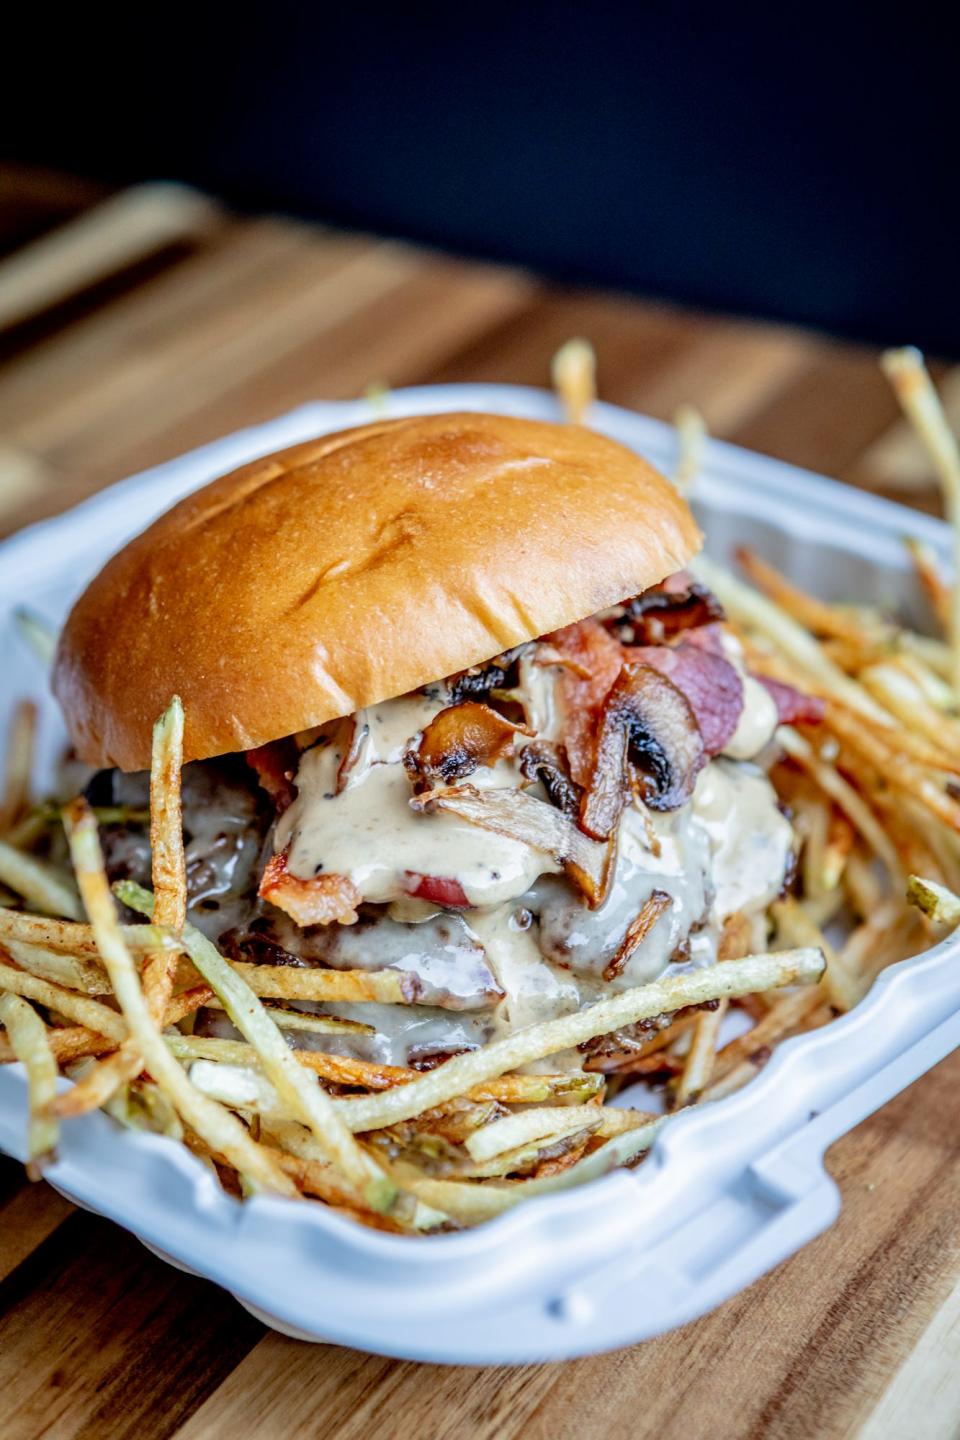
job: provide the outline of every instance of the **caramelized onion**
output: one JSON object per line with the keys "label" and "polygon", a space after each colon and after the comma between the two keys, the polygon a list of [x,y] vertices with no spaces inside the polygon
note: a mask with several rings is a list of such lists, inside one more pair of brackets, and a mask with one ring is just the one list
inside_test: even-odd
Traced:
{"label": "caramelized onion", "polygon": [[671,894],[655,888],[645,902],[638,914],[630,924],[618,949],[604,969],[603,974],[604,980],[609,982],[618,977],[649,933],[658,919],[673,903]]}
{"label": "caramelized onion", "polygon": [[529,727],[512,722],[489,707],[476,701],[464,701],[439,712],[424,730],[417,748],[406,753],[404,763],[418,788],[428,788],[440,782],[448,784],[471,774],[481,764],[490,765],[511,752],[515,734],[533,735]]}
{"label": "caramelized onion", "polygon": [[773,699],[777,709],[779,724],[804,723],[818,723],[823,720],[825,712],[824,702],[818,697],[807,694],[784,682],[774,680],[762,675],[752,676],[766,689]]}
{"label": "caramelized onion", "polygon": [[704,744],[691,705],[683,693],[658,670],[640,662],[626,663],[605,703],[597,738],[593,771],[581,806],[580,827],[596,840],[603,840],[615,833],[626,798],[628,754],[640,774],[642,795],[648,807],[659,811],[674,810],[690,800],[696,777],[706,760]]}
{"label": "caramelized onion", "polygon": [[347,876],[338,874],[321,874],[305,879],[294,875],[287,869],[288,855],[284,852],[271,857],[264,871],[258,891],[260,897],[283,911],[302,928],[316,924],[328,924],[336,921],[342,924],[354,924],[357,919],[357,910],[362,898],[357,888]]}
{"label": "caramelized onion", "polygon": [[468,822],[502,835],[553,857],[586,897],[590,908],[596,908],[605,898],[613,869],[614,843],[600,844],[586,837],[575,823],[552,806],[523,791],[501,789],[481,790],[469,785],[437,790],[410,800],[411,807],[422,812],[439,811],[454,814]]}
{"label": "caramelized onion", "polygon": [[539,781],[543,786],[551,804],[570,817],[576,817],[579,811],[582,788],[570,777],[562,763],[556,746],[546,741],[540,741],[523,748],[520,757],[520,769],[523,776],[533,782]]}

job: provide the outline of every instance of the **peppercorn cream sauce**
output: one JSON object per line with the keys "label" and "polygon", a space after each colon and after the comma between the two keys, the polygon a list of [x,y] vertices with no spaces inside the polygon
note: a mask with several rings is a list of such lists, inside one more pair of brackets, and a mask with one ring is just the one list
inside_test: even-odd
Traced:
{"label": "peppercorn cream sauce", "polygon": [[[326,1006],[324,1010],[376,1024],[377,1038],[343,1037],[334,1048],[393,1063],[405,1063],[426,1051],[460,1048],[553,1016],[575,1011],[598,996],[654,979],[673,961],[708,963],[714,959],[724,920],[739,911],[758,915],[780,893],[794,838],[765,773],[745,758],[768,745],[776,725],[775,707],[764,689],[745,676],[745,710],[728,750],[738,758],[718,757],[705,765],[688,806],[660,815],[634,801],[621,822],[613,881],[605,904],[591,912],[550,855],[446,813],[423,814],[411,808],[412,788],[402,758],[428,722],[451,701],[443,684],[358,712],[352,736],[323,737],[301,755],[296,798],[277,824],[275,843],[294,875],[348,874],[366,901],[388,905],[384,925],[409,929],[442,913],[439,906],[411,898],[411,875],[457,880],[471,905],[460,913],[467,931],[481,947],[503,997],[479,995],[472,1003],[491,1007],[468,1017],[423,1006]],[[515,693],[539,739],[559,740],[563,718],[559,667],[535,664],[532,654],[521,657],[520,683]],[[654,889],[668,893],[672,902],[614,979],[602,976],[630,924]],[[479,788],[516,788],[525,784],[514,757],[470,773],[468,783]],[[376,921],[368,927],[369,953],[376,951]],[[349,744],[350,758],[345,775],[339,773]]]}

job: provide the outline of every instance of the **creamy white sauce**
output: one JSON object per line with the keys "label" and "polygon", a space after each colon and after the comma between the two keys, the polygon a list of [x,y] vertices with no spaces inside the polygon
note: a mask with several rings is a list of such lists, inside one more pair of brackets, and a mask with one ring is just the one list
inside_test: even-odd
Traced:
{"label": "creamy white sauce", "polygon": [[539,646],[525,652],[518,661],[519,681],[518,689],[529,726],[537,732],[537,738],[556,743],[562,739],[564,720],[561,679],[563,667],[556,665],[547,665],[536,663]]}
{"label": "creamy white sauce", "polygon": [[[303,754],[297,776],[297,798],[277,823],[275,849],[288,852],[288,868],[302,879],[321,873],[348,874],[366,902],[385,903],[408,897],[416,883],[411,875],[456,879],[472,906],[495,906],[523,894],[541,873],[559,868],[549,855],[448,814],[421,814],[411,808],[412,786],[401,759],[405,747],[448,701],[440,691],[435,698],[424,696],[406,697],[357,713],[359,750],[341,793],[335,793],[344,749],[340,740],[318,745]],[[471,785],[516,788],[519,778],[514,761],[503,761],[492,767],[481,766],[469,777]]]}
{"label": "creamy white sauce", "polygon": [[530,914],[524,915],[524,907],[508,905],[468,912],[467,919],[468,928],[484,948],[489,963],[506,997],[497,1007],[495,1019],[499,1029],[505,1031],[578,1010],[580,1002],[579,991],[571,976],[545,961],[537,941],[537,933]]}
{"label": "creamy white sauce", "polygon": [[709,836],[713,893],[710,917],[718,923],[741,910],[752,911],[764,909],[777,897],[783,883],[793,845],[792,827],[778,809],[774,789],[760,768],[720,759],[709,764],[698,778],[693,803],[694,822]]}
{"label": "creamy white sauce", "polygon": [[[446,814],[421,815],[410,807],[411,784],[402,762],[403,753],[450,698],[443,685],[357,713],[351,765],[339,794],[336,787],[349,727],[303,753],[297,779],[297,798],[278,823],[275,840],[294,874],[347,873],[366,901],[391,905],[384,927],[404,941],[405,957],[377,946],[377,923],[368,926],[369,948],[381,964],[414,969],[443,1004],[487,1006],[474,1014],[416,1006],[329,1006],[329,1011],[376,1024],[377,1038],[335,1037],[336,1049],[401,1064],[425,1049],[455,1049],[578,1008],[596,996],[652,980],[674,961],[712,963],[724,920],[739,911],[760,915],[781,889],[794,838],[763,770],[741,760],[762,751],[776,728],[776,707],[763,687],[746,675],[744,712],[725,758],[714,759],[702,770],[690,805],[666,815],[630,805],[621,823],[617,863],[610,893],[603,906],[591,912],[549,856]],[[428,935],[439,907],[410,897],[410,873],[457,880],[473,908],[462,913],[468,933],[484,948],[486,964],[446,944],[432,957]],[[557,741],[563,733],[560,672],[557,666],[536,666],[532,650],[520,658],[518,694],[537,738]],[[602,978],[628,927],[654,889],[667,892],[672,901],[614,980]],[[469,784],[513,789],[523,782],[515,758],[472,772]],[[366,964],[367,944],[344,949],[328,964]],[[423,956],[397,922],[425,924]],[[482,978],[487,966],[497,981],[502,998]],[[298,1043],[330,1045],[330,1037],[301,1037]]]}
{"label": "creamy white sauce", "polygon": [[743,659],[742,647],[736,637],[724,630],[722,640],[725,657],[737,670],[743,685],[743,706],[735,732],[724,748],[723,754],[731,759],[750,760],[756,757],[772,740],[779,722],[776,704],[764,686],[747,672]]}
{"label": "creamy white sauce", "polygon": [[621,824],[615,873],[608,897],[601,907],[591,912],[563,879],[545,878],[534,887],[529,903],[539,917],[540,945],[550,960],[581,975],[598,979],[618,948],[627,928],[655,889],[670,895],[673,904],[658,919],[617,977],[603,984],[610,989],[620,989],[647,982],[660,974],[691,929],[705,918],[709,904],[710,841],[689,807],[671,814],[642,813],[636,806],[627,809]]}

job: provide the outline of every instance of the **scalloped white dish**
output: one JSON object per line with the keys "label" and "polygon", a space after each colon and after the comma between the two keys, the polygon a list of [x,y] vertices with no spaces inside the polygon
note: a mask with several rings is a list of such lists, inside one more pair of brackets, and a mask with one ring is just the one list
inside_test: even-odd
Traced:
{"label": "scalloped white dish", "polygon": [[[922,956],[890,968],[857,1010],[824,1028],[784,1044],[754,1083],[723,1102],[677,1116],[638,1171],[616,1173],[581,1189],[535,1200],[470,1232],[411,1239],[367,1230],[317,1205],[261,1197],[241,1204],[227,1197],[188,1152],[170,1140],[123,1131],[101,1113],[66,1125],[59,1159],[47,1178],[69,1198],[122,1224],[165,1258],[225,1287],[270,1325],[291,1334],[404,1358],[450,1363],[517,1363],[585,1354],[634,1343],[703,1314],[787,1257],[836,1218],[840,1198],[821,1161],[827,1145],[960,1044],[960,944],[950,939]],[[711,553],[723,559],[735,542],[749,542],[824,597],[881,600],[922,621],[924,612],[899,538],[906,530],[921,536],[948,561],[948,532],[940,522],[734,447],[710,442],[695,504]],[[52,765],[64,735],[39,665],[26,651],[12,624],[13,608],[26,603],[55,623],[108,555],[186,492],[255,455],[369,418],[366,402],[309,405],[269,423],[234,435],[112,488],[65,515],[27,530],[0,547],[0,655],[7,699],[30,693],[42,704],[42,764]],[[554,397],[514,386],[426,387],[393,393],[388,408],[395,415],[465,408],[558,419]],[[591,422],[669,471],[676,447],[671,427],[598,403]],[[19,1066],[0,1068],[0,1148],[22,1159],[26,1116],[25,1085]]]}

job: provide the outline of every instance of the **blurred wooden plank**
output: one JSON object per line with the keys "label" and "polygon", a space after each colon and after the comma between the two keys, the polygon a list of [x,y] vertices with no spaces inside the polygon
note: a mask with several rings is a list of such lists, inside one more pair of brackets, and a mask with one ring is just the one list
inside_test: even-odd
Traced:
{"label": "blurred wooden plank", "polygon": [[20,1164],[0,1156],[3,1175],[8,1175],[13,1183],[8,1194],[0,1194],[0,1283],[46,1239],[75,1209],[47,1184],[28,1181]]}
{"label": "blurred wooden plank", "polygon": [[162,1440],[199,1405],[236,1366],[264,1332],[228,1295],[178,1272],[149,1254],[135,1239],[100,1219],[76,1212],[0,1285],[0,1384],[3,1440],[34,1440],[41,1435],[56,1440],[138,1436],[140,1440]]}
{"label": "blurred wooden plank", "polygon": [[895,421],[899,407],[879,366],[877,353],[838,343],[820,343],[813,353],[810,362],[784,390],[745,423],[735,426],[725,438],[744,446],[838,478],[849,470],[863,450]]}
{"label": "blurred wooden plank", "polygon": [[[896,490],[906,497],[911,491],[923,495],[937,489],[937,482],[925,450],[913,429],[905,419],[900,418],[859,456],[851,470],[851,475],[861,483],[874,487]],[[938,376],[938,388],[947,414],[955,431],[960,432],[960,366]]]}
{"label": "blurred wooden plank", "polygon": [[218,208],[204,195],[183,185],[157,182],[129,188],[101,202],[0,262],[0,329],[10,327],[166,247],[206,233],[218,219]]}
{"label": "blurred wooden plank", "polygon": [[960,1367],[956,1363],[960,1348],[960,1285],[959,1281],[938,1310],[917,1344],[909,1353],[859,1433],[858,1440],[887,1440],[894,1436],[910,1436],[912,1440],[941,1440],[945,1436],[956,1435],[960,1426]]}

